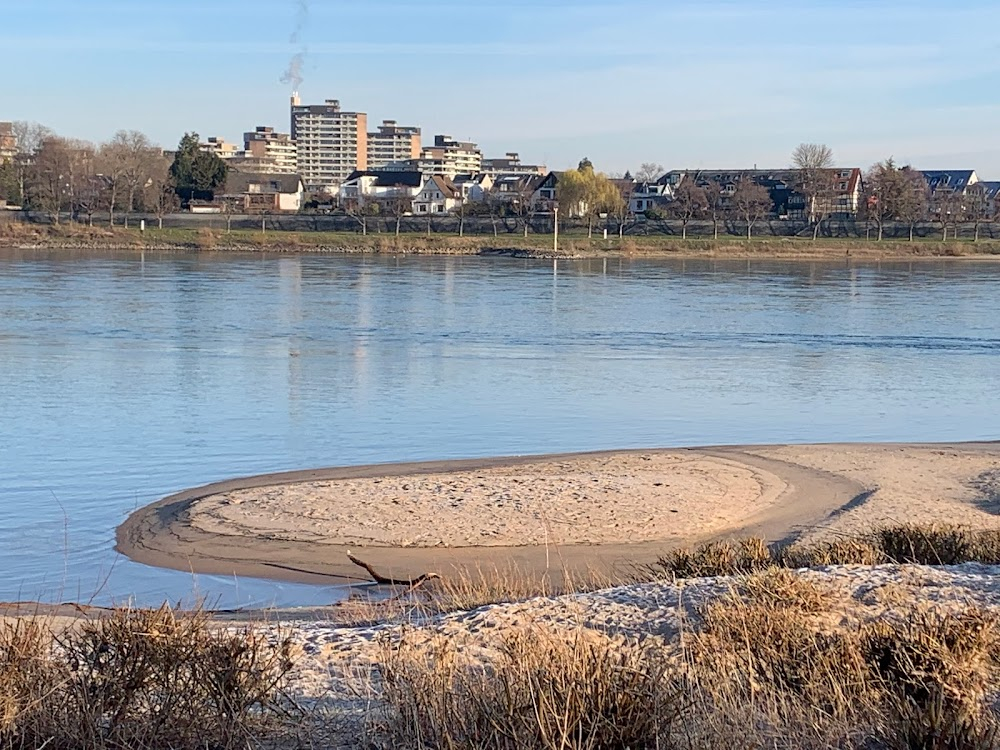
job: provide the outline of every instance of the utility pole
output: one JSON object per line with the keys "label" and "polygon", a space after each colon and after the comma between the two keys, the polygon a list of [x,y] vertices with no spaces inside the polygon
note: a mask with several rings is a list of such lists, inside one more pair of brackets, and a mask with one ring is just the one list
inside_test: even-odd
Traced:
{"label": "utility pole", "polygon": [[554,233],[553,248],[554,252],[558,253],[558,233],[559,229],[558,220],[558,215],[559,209],[558,205],[553,205],[554,217]]}

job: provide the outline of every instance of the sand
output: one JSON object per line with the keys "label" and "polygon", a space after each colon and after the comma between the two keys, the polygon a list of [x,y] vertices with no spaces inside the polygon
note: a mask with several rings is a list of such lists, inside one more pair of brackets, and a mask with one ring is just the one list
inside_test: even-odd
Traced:
{"label": "sand", "polygon": [[248,575],[298,581],[330,583],[364,580],[367,576],[345,559],[349,550],[395,576],[509,565],[530,574],[544,570],[593,571],[654,559],[669,547],[740,534],[757,534],[773,541],[856,531],[881,521],[947,521],[1000,528],[1000,445],[988,443],[949,445],[845,445],[755,446],[616,452],[341,468],[246,478],[186,491],[134,513],[118,531],[118,549],[139,562],[205,573]]}

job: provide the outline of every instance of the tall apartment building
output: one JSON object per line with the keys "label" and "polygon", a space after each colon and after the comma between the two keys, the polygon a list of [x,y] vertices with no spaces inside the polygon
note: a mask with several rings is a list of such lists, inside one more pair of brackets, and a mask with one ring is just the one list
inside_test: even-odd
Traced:
{"label": "tall apartment building", "polygon": [[319,105],[303,105],[296,93],[291,100],[291,135],[297,146],[297,167],[307,191],[317,191],[336,192],[340,184],[354,171],[367,169],[368,151],[367,114],[343,111],[338,100],[329,99]]}
{"label": "tall apartment building", "polygon": [[276,132],[273,127],[258,126],[254,131],[244,133],[244,153],[234,161],[239,162],[233,165],[242,170],[262,173],[293,174],[297,173],[297,146],[289,134]]}
{"label": "tall apartment building", "polygon": [[426,165],[427,173],[438,174],[451,177],[457,174],[476,174],[481,171],[483,158],[480,150],[476,143],[455,141],[450,135],[436,135],[434,139],[434,145],[424,148],[419,159]]}
{"label": "tall apartment building", "polygon": [[399,126],[395,120],[384,120],[376,132],[368,132],[367,159],[367,170],[377,170],[395,162],[400,162],[419,158],[421,153],[421,129],[417,127]]}
{"label": "tall apartment building", "polygon": [[240,151],[239,147],[235,144],[226,142],[224,138],[215,136],[207,138],[206,142],[199,144],[200,149],[205,152],[213,153],[223,159],[229,159],[239,155]]}
{"label": "tall apartment building", "polygon": [[482,172],[493,177],[500,175],[533,176],[543,176],[549,172],[544,165],[533,165],[523,164],[517,152],[508,152],[504,158],[484,159],[482,163]]}
{"label": "tall apartment building", "polygon": [[0,122],[0,162],[13,158],[17,155],[18,147],[17,137],[14,132],[13,123],[9,122]]}

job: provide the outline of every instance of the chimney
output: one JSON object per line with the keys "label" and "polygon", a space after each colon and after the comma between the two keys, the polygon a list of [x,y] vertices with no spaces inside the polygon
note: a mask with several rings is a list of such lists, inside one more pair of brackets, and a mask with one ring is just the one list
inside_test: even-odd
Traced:
{"label": "chimney", "polygon": [[292,107],[300,106],[301,102],[298,92],[293,92],[290,102]]}

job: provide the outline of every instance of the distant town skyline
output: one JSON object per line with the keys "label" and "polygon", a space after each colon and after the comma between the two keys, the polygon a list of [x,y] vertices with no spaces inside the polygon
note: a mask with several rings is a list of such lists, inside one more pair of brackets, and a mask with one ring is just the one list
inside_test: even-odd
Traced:
{"label": "distant town skyline", "polygon": [[262,124],[289,131],[289,96],[296,87],[305,104],[338,98],[346,108],[367,113],[371,124],[387,119],[422,128],[425,138],[441,132],[477,142],[489,157],[517,150],[525,160],[565,169],[587,155],[601,171],[622,172],[652,160],[673,168],[787,166],[792,148],[801,141],[829,143],[839,164],[865,167],[888,156],[923,169],[964,168],[1000,178],[1000,149],[993,125],[999,106],[990,98],[1000,79],[1000,60],[992,32],[1000,22],[1000,6],[986,0],[866,2],[847,0],[717,2],[622,0],[613,4],[594,0],[513,0],[350,3],[345,0],[222,0],[133,3],[122,0],[39,0],[0,5],[0,44],[15,62],[0,81],[0,119],[37,120],[62,134],[101,142],[121,128],[142,130],[165,148],[173,148],[186,130],[238,142],[243,132]]}

